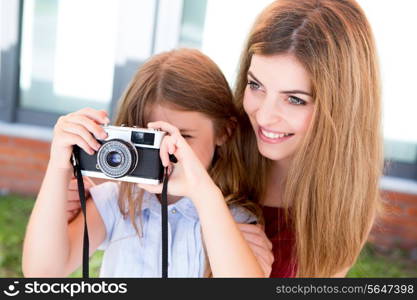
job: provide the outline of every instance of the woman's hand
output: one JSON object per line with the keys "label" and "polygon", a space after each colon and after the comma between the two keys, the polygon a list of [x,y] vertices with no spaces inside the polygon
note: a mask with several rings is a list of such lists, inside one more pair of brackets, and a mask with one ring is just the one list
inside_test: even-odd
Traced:
{"label": "woman's hand", "polygon": [[[170,171],[168,190],[168,194],[176,196],[183,196],[188,197],[194,200],[196,194],[201,193],[203,187],[214,185],[214,183],[203,165],[190,146],[180,133],[176,127],[168,123],[161,121],[148,123],[148,128],[159,129],[166,132],[167,134],[162,141],[160,149],[160,157],[164,167],[169,167]],[[152,193],[160,194],[162,191],[162,183],[158,185],[154,185],[138,184],[138,186]],[[168,158],[171,153],[176,157],[178,162],[173,165]]]}
{"label": "woman's hand", "polygon": [[55,125],[53,132],[53,137],[51,145],[50,157],[49,164],[55,168],[70,170],[73,169],[70,160],[73,149],[73,145],[77,145],[91,155],[99,149],[100,145],[96,139],[104,139],[108,136],[103,128],[98,124],[105,124],[110,122],[105,111],[101,110],[97,110],[90,108],[85,108],[75,112],[60,117]]}
{"label": "woman's hand", "polygon": [[[81,210],[81,206],[77,182],[77,178],[73,176],[69,184],[67,192],[67,209],[68,223],[72,223],[70,222],[78,215]],[[95,185],[88,177],[83,177],[85,194],[85,199],[87,200],[90,195],[89,191],[91,187]]]}
{"label": "woman's hand", "polygon": [[272,251],[272,244],[267,237],[263,229],[260,225],[244,224],[237,224],[244,238],[253,252],[257,259],[259,264],[264,272],[265,277],[269,277],[272,269],[272,265],[274,261],[274,257]]}

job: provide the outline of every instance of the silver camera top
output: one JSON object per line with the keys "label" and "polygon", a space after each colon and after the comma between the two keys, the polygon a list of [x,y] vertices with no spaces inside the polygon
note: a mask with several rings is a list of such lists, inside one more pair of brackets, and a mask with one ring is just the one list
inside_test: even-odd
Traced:
{"label": "silver camera top", "polygon": [[150,148],[159,149],[163,138],[167,134],[164,132],[159,130],[142,128],[130,127],[122,126],[102,125],[102,127],[106,132],[109,136],[103,141],[107,141],[115,139],[120,139],[131,143],[136,146],[146,148]]}

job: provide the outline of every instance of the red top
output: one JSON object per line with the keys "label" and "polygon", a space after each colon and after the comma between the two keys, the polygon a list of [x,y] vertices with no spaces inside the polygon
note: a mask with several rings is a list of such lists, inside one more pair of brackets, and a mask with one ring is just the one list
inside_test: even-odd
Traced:
{"label": "red top", "polygon": [[296,265],[291,262],[291,253],[295,243],[295,237],[294,233],[285,221],[284,212],[283,208],[263,206],[262,208],[265,220],[265,232],[267,236],[273,244],[274,263],[273,263],[270,277],[295,277],[296,269]]}

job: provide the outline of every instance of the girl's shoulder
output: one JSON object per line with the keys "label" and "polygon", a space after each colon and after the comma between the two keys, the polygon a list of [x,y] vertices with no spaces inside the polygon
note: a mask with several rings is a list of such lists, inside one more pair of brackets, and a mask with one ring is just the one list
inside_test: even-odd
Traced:
{"label": "girl's shoulder", "polygon": [[251,212],[247,209],[240,205],[234,204],[233,204],[229,206],[229,209],[232,215],[237,223],[244,223],[248,224],[250,223],[257,222],[257,217]]}

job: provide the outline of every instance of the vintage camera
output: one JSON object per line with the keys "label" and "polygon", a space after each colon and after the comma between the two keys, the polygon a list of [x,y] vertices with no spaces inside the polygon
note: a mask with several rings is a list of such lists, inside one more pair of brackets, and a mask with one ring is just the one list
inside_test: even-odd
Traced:
{"label": "vintage camera", "polygon": [[107,132],[108,136],[105,140],[97,140],[101,145],[100,149],[94,155],[90,155],[81,149],[79,149],[79,163],[82,175],[87,176],[130,182],[150,184],[159,184],[163,178],[164,169],[160,159],[159,152],[161,143],[163,138],[166,133],[158,130],[120,126],[113,126],[103,125],[103,129]]}

